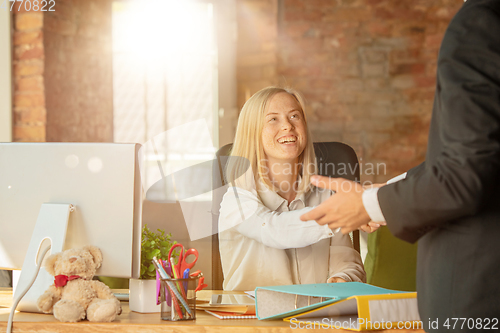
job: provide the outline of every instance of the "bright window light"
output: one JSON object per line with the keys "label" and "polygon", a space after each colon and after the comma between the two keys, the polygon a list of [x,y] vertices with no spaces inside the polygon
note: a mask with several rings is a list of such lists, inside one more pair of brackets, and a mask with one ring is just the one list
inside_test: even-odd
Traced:
{"label": "bright window light", "polygon": [[[214,35],[213,5],[205,1],[183,0],[133,0],[113,2],[113,75],[114,103],[114,141],[145,143],[155,137],[168,137],[160,135],[166,131],[200,119],[205,121],[212,138],[214,138],[214,113],[217,109],[217,52]],[[147,151],[146,172],[156,173],[159,160],[165,171],[181,169],[213,157],[213,146],[199,150],[199,138],[195,131],[187,132],[174,140],[165,140],[155,141],[156,151]],[[164,195],[158,192],[158,197]]]}

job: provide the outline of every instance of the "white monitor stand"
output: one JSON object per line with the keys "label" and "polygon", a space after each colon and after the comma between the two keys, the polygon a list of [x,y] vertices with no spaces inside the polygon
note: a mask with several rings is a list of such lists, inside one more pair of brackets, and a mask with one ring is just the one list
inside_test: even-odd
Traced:
{"label": "white monitor stand", "polygon": [[38,297],[53,283],[54,277],[47,273],[44,268],[40,269],[41,264],[45,253],[50,249],[52,253],[62,252],[67,231],[69,216],[75,208],[70,204],[54,204],[44,203],[41,207],[31,238],[19,278],[18,282],[13,284],[14,303],[13,310],[17,302],[19,302],[16,310],[30,312],[39,312],[36,303]]}
{"label": "white monitor stand", "polygon": [[41,267],[45,256],[50,249],[52,253],[62,252],[67,231],[69,216],[74,210],[73,204],[54,204],[44,203],[41,207],[25,258],[19,278],[17,283],[13,283],[13,303],[9,317],[7,328],[7,333],[11,333],[14,314],[16,310],[31,312],[38,312],[37,301],[38,297],[52,284],[53,277]]}

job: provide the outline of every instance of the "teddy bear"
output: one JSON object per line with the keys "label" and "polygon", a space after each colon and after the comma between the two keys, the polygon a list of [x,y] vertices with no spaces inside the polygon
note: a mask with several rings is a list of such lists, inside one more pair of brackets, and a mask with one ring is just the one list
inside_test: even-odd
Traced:
{"label": "teddy bear", "polygon": [[92,280],[103,259],[100,249],[94,246],[86,246],[78,249],[71,249],[51,255],[44,260],[44,267],[48,273],[55,277],[54,282],[37,300],[37,306],[43,313],[53,313],[54,317],[62,322],[76,322],[86,318],[90,321],[99,322],[112,322],[121,312],[121,306],[119,301],[113,294],[108,286],[98,280]]}

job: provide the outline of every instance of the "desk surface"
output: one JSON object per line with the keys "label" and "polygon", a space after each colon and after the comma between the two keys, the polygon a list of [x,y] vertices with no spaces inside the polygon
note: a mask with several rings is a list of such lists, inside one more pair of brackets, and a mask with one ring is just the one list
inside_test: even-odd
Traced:
{"label": "desk surface", "polygon": [[[300,331],[315,332],[325,332],[325,329],[292,329],[289,323],[281,320],[265,321],[260,321],[256,319],[220,320],[202,311],[197,311],[197,320],[189,322],[171,322],[160,320],[160,313],[148,314],[143,314],[130,311],[127,302],[122,302],[123,313],[112,323],[92,323],[86,320],[76,323],[62,323],[56,320],[52,315],[17,312],[14,317],[13,332],[63,332],[67,333],[92,332],[114,332],[137,333],[146,332],[150,333],[161,332],[176,332],[180,333],[187,332],[194,333],[198,332],[209,333],[223,332],[231,333],[235,332],[242,333],[252,332],[287,333]],[[5,332],[12,301],[12,290],[7,288],[0,288],[0,331]],[[199,299],[209,299],[212,291],[202,291],[197,294]],[[423,330],[388,330],[375,332],[416,332],[423,333]],[[336,330],[340,332],[353,332],[345,330]]]}

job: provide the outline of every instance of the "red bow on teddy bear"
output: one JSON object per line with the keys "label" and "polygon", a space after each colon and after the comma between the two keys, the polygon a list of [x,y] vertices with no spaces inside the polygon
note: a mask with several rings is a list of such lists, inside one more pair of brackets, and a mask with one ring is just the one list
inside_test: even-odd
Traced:
{"label": "red bow on teddy bear", "polygon": [[71,276],[63,275],[56,275],[54,281],[55,287],[62,287],[66,285],[68,281],[69,281],[80,278],[80,276],[78,275],[69,275]]}

